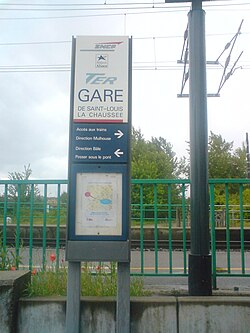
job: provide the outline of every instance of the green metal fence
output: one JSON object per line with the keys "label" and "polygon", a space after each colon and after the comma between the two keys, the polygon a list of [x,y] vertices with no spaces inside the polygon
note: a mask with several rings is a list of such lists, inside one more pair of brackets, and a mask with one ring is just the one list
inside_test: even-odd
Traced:
{"label": "green metal fence", "polygon": [[[7,231],[13,223],[15,227],[15,233],[14,249],[10,249],[9,254],[14,253],[15,258],[21,258],[20,251],[22,247],[21,229],[23,225],[29,225],[29,251],[28,255],[29,259],[29,269],[33,269],[33,255],[34,251],[33,242],[36,236],[34,233],[34,226],[41,226],[42,230],[42,267],[45,268],[47,260],[47,225],[55,225],[56,231],[55,241],[56,261],[55,265],[59,268],[60,232],[61,225],[66,223],[67,209],[65,194],[67,193],[67,180],[17,180],[13,181],[7,180],[0,180],[0,224],[2,224],[2,232],[1,236],[2,242],[2,256],[0,260],[8,260],[4,255],[7,248]],[[15,268],[19,269],[20,260],[16,260]]]}
{"label": "green metal fence", "polygon": [[[159,180],[132,180],[131,191],[131,225],[134,233],[139,233],[139,238],[137,246],[140,253],[140,267],[131,271],[131,275],[170,276],[188,276],[187,266],[190,229],[190,180]],[[34,240],[36,236],[35,226],[40,227],[42,236],[42,251],[41,265],[45,270],[50,250],[48,246],[48,230],[50,225],[54,226],[55,232],[55,240],[54,249],[56,256],[55,267],[60,267],[60,247],[62,235],[61,230],[65,229],[67,213],[67,180],[38,180],[20,181],[0,180],[0,197],[1,253],[0,260],[6,259],[4,254],[8,248],[7,243],[8,229],[13,228],[15,232],[14,251],[16,258],[19,258],[22,247],[22,229],[25,224],[29,229],[29,240],[25,255],[28,259],[28,265],[31,270],[34,265]],[[210,203],[211,248],[212,262],[213,285],[216,286],[216,278],[220,276],[250,276],[245,257],[249,242],[248,231],[250,224],[250,179],[210,179],[209,183]],[[217,236],[219,232],[225,234],[224,243],[226,262],[222,267],[218,267],[218,243]],[[234,233],[238,233],[238,241],[239,267],[232,267],[231,256],[234,238]],[[154,266],[149,269],[145,260],[146,253],[145,249],[149,242],[152,250]],[[182,262],[177,265],[175,259],[175,247],[182,251]],[[149,241],[147,230],[153,231]],[[162,257],[164,253],[165,267],[162,267]],[[19,268],[20,261],[16,260],[16,268]],[[162,252],[162,247],[168,248]]]}

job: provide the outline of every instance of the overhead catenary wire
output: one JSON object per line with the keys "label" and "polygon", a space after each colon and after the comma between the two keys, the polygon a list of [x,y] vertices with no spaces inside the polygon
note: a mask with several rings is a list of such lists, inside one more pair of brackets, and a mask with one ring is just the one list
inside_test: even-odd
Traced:
{"label": "overhead catenary wire", "polygon": [[[175,70],[180,68],[176,66],[170,65],[168,64],[172,61],[161,61],[156,59],[156,40],[161,40],[171,38],[178,38],[183,36],[170,35],[168,36],[155,36],[133,37],[133,41],[146,40],[153,40],[154,50],[154,57],[153,61],[140,61],[134,62],[134,70],[152,70],[152,66],[158,70]],[[6,72],[22,72],[20,71],[31,72],[41,72],[50,71],[48,72],[57,71],[69,71],[69,65],[61,64],[56,64],[52,65],[27,65],[19,66],[21,65],[7,66],[0,66],[1,73]],[[5,46],[17,47],[29,45],[37,45],[56,44],[54,45],[63,44],[71,44],[71,40],[62,40],[60,41],[42,41],[20,42],[0,43],[0,47],[7,47]],[[187,27],[184,33],[184,43],[182,51],[181,60],[183,60],[183,54],[185,54],[185,67],[187,66],[188,54],[187,31]],[[186,82],[188,78],[188,71],[187,74],[185,69],[184,72],[182,87],[182,92]],[[211,34],[211,36],[218,35],[228,35],[233,33],[228,33],[224,34]],[[241,67],[244,69],[248,69],[247,64]],[[66,66],[63,68],[58,69],[58,66]],[[185,45],[187,46],[185,52],[184,51]],[[218,68],[210,68],[211,69],[220,69]],[[172,63],[176,63],[174,60]]]}
{"label": "overhead catenary wire", "polygon": [[[209,63],[215,65],[220,65],[223,67],[223,71],[219,87],[216,94],[212,94],[214,98],[215,97],[219,96],[219,94],[222,88],[228,79],[234,74],[237,69],[243,69],[243,66],[240,66],[236,67],[236,65],[241,57],[243,53],[243,50],[239,55],[234,63],[226,74],[226,72],[230,63],[231,57],[232,52],[236,43],[238,37],[241,33],[241,28],[244,20],[241,20],[241,22],[238,29],[236,33],[230,41],[225,45],[224,49],[220,54],[215,61],[212,61],[208,62],[207,60],[207,64]],[[180,94],[176,95],[179,97],[188,97],[188,94],[183,95],[184,88],[186,83],[189,78],[189,70],[185,69],[187,68],[188,60],[188,25],[184,33],[184,40],[181,55],[181,59],[177,61],[177,63],[182,64],[184,64],[183,69],[183,74],[181,86],[181,90]],[[225,66],[221,65],[219,61],[224,52],[229,49],[230,47],[230,50],[228,55],[225,61]],[[185,48],[185,52],[184,51]]]}
{"label": "overhead catenary wire", "polygon": [[[154,55],[152,61],[137,61],[133,62],[133,70],[150,70],[154,69],[159,70],[180,70],[181,68],[173,64],[177,64],[175,61],[159,60],[156,59],[156,47],[155,40],[159,37],[145,37],[141,38],[134,38],[134,40],[146,39],[153,40],[154,46]],[[39,64],[35,65],[25,64],[23,65],[4,65],[0,66],[0,73],[7,72],[19,72],[23,71],[30,72],[43,72],[50,71],[48,72],[57,71],[70,71],[70,64],[49,64],[41,65]],[[186,42],[186,48],[184,54],[184,61],[183,59],[183,55],[181,56],[181,60],[184,65],[184,68],[181,91],[183,91],[186,82],[188,78],[188,71],[186,70],[188,63],[188,42]],[[51,42],[40,41],[36,42],[16,43],[7,43],[7,45],[14,46],[27,45],[34,44],[67,43],[71,43],[71,41],[63,41]],[[240,67],[245,70],[250,68],[249,62],[244,62]],[[217,62],[218,66],[209,66],[208,69],[211,70],[221,70],[219,65]],[[235,64],[232,69],[231,76],[235,70]],[[6,46],[6,43],[2,43],[0,46]],[[158,38],[166,38],[170,36],[160,37]],[[215,65],[216,63],[213,61],[211,65]]]}
{"label": "overhead catenary wire", "polygon": [[[154,68],[149,65],[145,66],[145,65],[141,66],[135,65],[133,66],[134,70],[150,70],[154,69],[161,70],[175,70],[180,68],[172,66],[166,66],[161,64],[160,62],[156,61],[156,39],[171,38],[178,38],[182,36],[166,36],[150,37],[146,37],[133,37],[133,40],[148,39],[153,39],[154,43]],[[0,68],[1,73],[6,72],[12,72],[25,71],[27,72],[32,71],[43,72],[48,71],[46,72],[59,71],[68,71],[70,70],[68,66],[63,68],[61,66],[60,68],[56,67],[61,65],[57,65],[53,68],[53,64],[51,68],[40,67],[39,66],[35,68],[22,67],[24,68],[18,68],[14,66],[10,68],[4,67],[6,68]],[[32,42],[28,42],[6,43],[0,43],[0,46],[10,46],[31,45],[56,44],[72,43],[70,41],[36,41]],[[182,92],[186,82],[188,78],[188,72],[184,73],[182,87]],[[226,35],[231,33],[222,34],[210,34],[210,36],[221,35]],[[184,35],[184,40],[188,39],[187,38],[187,29]],[[241,66],[242,69],[248,69],[248,66]],[[187,56],[185,56],[186,60],[185,62],[187,66]],[[185,51],[186,55],[187,55],[187,50]],[[46,66],[51,66],[49,65],[43,65]],[[156,4],[154,1],[154,5]],[[185,37],[186,34],[186,39]],[[184,44],[183,47],[184,49]]]}
{"label": "overhead catenary wire", "polygon": [[[94,3],[95,2],[89,3],[39,3],[0,3],[0,6],[22,6],[43,7],[72,7],[76,6],[83,7],[89,7],[100,6],[104,7],[109,6],[123,6],[146,5],[150,5],[150,2],[132,2],[134,3],[128,2],[109,2],[109,3],[106,1],[102,3],[98,2]],[[164,1],[156,2],[152,1],[152,4],[157,5],[162,5],[166,3]]]}
{"label": "overhead catenary wire", "polygon": [[[126,8],[137,6],[150,6],[151,8],[155,8],[155,6],[165,5],[166,6],[170,6],[163,1],[155,2],[154,0],[150,2],[109,2],[105,1],[102,3],[98,2],[94,3],[95,2],[87,3],[30,3],[14,3],[4,2],[0,3],[0,8],[7,6],[9,10],[20,10],[20,7],[25,7],[22,9],[27,10],[27,7],[31,7],[32,9],[55,10],[61,10],[61,7],[66,10],[72,10],[72,7],[77,7],[77,9],[81,8],[85,9],[88,7],[92,8],[94,7],[102,10],[108,7],[113,9],[117,7],[123,6],[127,6]],[[227,0],[225,4],[225,1],[223,4],[213,3],[203,4],[207,7],[236,6],[243,6],[250,5],[250,2],[240,2],[231,0],[230,2]],[[18,8],[12,8],[16,6]],[[183,5],[182,3],[178,5]]]}
{"label": "overhead catenary wire", "polygon": [[[21,71],[30,72],[43,72],[50,71],[48,72],[57,71],[70,71],[70,64],[64,64],[37,64],[29,65],[31,64],[15,65],[0,65],[0,73],[7,72],[23,72]],[[154,69],[159,70],[182,70],[182,67],[176,65],[176,61],[166,60],[156,60],[156,50],[154,50],[154,55],[153,60],[149,61],[137,61],[139,60],[133,62],[133,70],[150,70]],[[184,65],[184,69],[182,83],[182,92],[186,82],[188,78],[188,44],[187,42],[186,47],[184,54],[184,59],[182,62]],[[220,71],[221,67],[219,63],[211,62],[207,68],[209,70],[213,70]],[[241,68],[245,70],[250,69],[250,62],[242,62]],[[232,75],[236,69],[235,67],[237,62],[228,69]]]}
{"label": "overhead catenary wire", "polygon": [[[0,43],[0,46],[13,46],[30,45],[34,45],[53,44],[70,44],[73,42],[70,40],[60,40],[58,41],[38,41],[10,42],[4,42]],[[181,35],[169,35],[167,36],[151,36],[137,37],[133,37],[133,40],[146,40],[159,39],[159,40],[163,39],[182,38],[184,37]],[[236,34],[232,32],[228,32],[226,33],[216,33],[206,34],[206,37],[223,36],[231,35]],[[240,32],[241,36],[248,35],[250,35],[250,32]],[[184,49],[184,44],[183,47]]]}
{"label": "overhead catenary wire", "polygon": [[129,15],[134,15],[155,14],[173,13],[182,12],[186,12],[188,8],[189,7],[182,7],[177,10],[170,9],[168,10],[158,11],[154,10],[154,11],[134,12],[129,12],[109,13],[103,13],[105,14],[99,13],[90,14],[84,15],[73,15],[53,16],[43,16],[31,17],[27,16],[23,17],[0,17],[0,21],[15,20],[36,20],[65,19],[86,18],[98,17],[113,16],[124,16],[124,14]]}
{"label": "overhead catenary wire", "polygon": [[[12,66],[0,66],[0,73],[17,73],[17,72],[21,73],[23,72],[28,73],[28,72],[32,73],[37,72],[41,73],[56,72],[70,72],[71,68],[70,64],[59,64],[55,65],[34,65]],[[132,68],[133,70],[144,71],[150,71],[154,70],[163,71],[180,71],[183,69],[177,65],[168,65],[164,63],[160,62],[155,63],[155,61],[151,62],[146,62],[148,63],[142,62],[143,63],[137,62],[133,63]],[[250,63],[249,65],[241,66],[242,70],[250,70]],[[212,67],[208,70],[214,70],[218,71],[221,69],[218,67]],[[231,76],[235,71],[235,65],[230,68],[231,74],[232,72]],[[189,74],[186,72],[186,76]]]}
{"label": "overhead catenary wire", "polygon": [[[45,11],[49,12],[62,11],[84,11],[99,12],[98,14],[78,15],[49,16],[37,17],[39,16],[33,17],[26,16],[24,17],[1,17],[0,20],[30,20],[57,19],[65,19],[85,17],[103,16],[122,15],[126,14],[128,15],[151,14],[161,13],[168,12],[177,12],[185,10],[189,10],[190,6],[182,3],[178,3],[177,5],[169,4],[164,3],[166,2],[138,3],[109,3],[105,2],[104,4],[87,4],[83,9],[78,7],[84,4],[75,4],[76,8],[72,8],[72,6],[69,8],[53,8],[49,7],[45,8],[45,3],[43,8],[20,8],[21,4],[16,4],[17,8],[2,8],[0,7],[2,11],[10,12],[15,11],[21,11],[25,12],[32,11]],[[230,3],[216,4],[213,2],[208,3],[204,3],[204,9],[209,10],[216,8],[217,11],[220,6],[225,10],[225,8],[237,6],[237,7],[242,6],[246,7],[250,5],[250,2],[246,3]],[[6,4],[1,3],[0,6],[8,6],[11,4],[5,3]],[[120,13],[113,13],[119,9]],[[32,4],[24,4],[27,6],[32,6]],[[250,8],[245,8],[242,10],[250,10]],[[68,4],[62,4],[63,7]],[[136,12],[132,12],[132,10],[136,10]],[[108,13],[105,11],[111,11]],[[106,13],[99,13],[104,12]]]}
{"label": "overhead catenary wire", "polygon": [[189,77],[189,70],[187,70],[188,54],[189,49],[188,46],[188,23],[186,29],[184,33],[184,38],[182,50],[180,60],[179,62],[182,63],[184,63],[183,72],[182,82],[181,86],[181,90],[180,94],[182,95],[185,85]]}
{"label": "overhead catenary wire", "polygon": [[242,68],[242,66],[236,67],[236,65],[238,62],[240,58],[243,53],[243,51],[242,51],[234,63],[232,67],[228,72],[227,74],[223,73],[224,74],[221,81],[217,92],[218,94],[228,79],[234,74],[236,70],[240,68],[241,70]]}
{"label": "overhead catenary wire", "polygon": [[183,58],[184,52],[186,45],[188,37],[188,23],[186,29],[184,33],[184,38],[182,50],[180,59],[182,62]]}
{"label": "overhead catenary wire", "polygon": [[[97,8],[99,7],[93,8],[69,8],[71,9],[65,8],[45,8],[47,9],[41,8],[20,8],[16,9],[10,8],[1,8],[1,11],[27,11],[36,11],[40,12],[43,11],[49,12],[53,12],[58,11],[56,12],[65,11],[108,11],[113,10],[111,11],[122,10],[132,10],[130,9],[137,10],[143,10],[155,8],[158,9],[163,9],[167,8],[164,6],[160,6],[154,7],[156,6],[147,5],[149,6],[143,6],[123,7],[119,7],[111,8],[113,7],[101,8]],[[187,6],[185,5],[180,7],[182,8],[184,7],[187,8]],[[175,8],[180,8],[177,6],[175,6]],[[174,8],[172,7],[168,7],[172,9]]]}
{"label": "overhead catenary wire", "polygon": [[[229,43],[227,43],[223,51],[219,57],[217,58],[217,62],[218,61],[223,53],[231,46],[229,53],[225,61],[225,65],[222,67],[224,68],[218,90],[218,94],[222,88],[227,80],[232,76],[235,71],[235,67],[241,56],[243,52],[244,51],[241,52],[230,71],[226,74],[226,72],[231,60],[231,55],[233,51],[237,39],[241,32],[241,28],[244,20],[242,20],[239,27],[237,32],[234,37],[233,37]],[[232,46],[231,44],[232,42]]]}

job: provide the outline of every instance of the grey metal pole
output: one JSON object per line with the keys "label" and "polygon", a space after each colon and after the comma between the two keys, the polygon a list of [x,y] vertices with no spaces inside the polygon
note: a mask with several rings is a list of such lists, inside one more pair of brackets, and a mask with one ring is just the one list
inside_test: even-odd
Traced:
{"label": "grey metal pole", "polygon": [[199,296],[212,295],[211,263],[209,223],[209,208],[208,185],[208,141],[207,118],[207,100],[206,77],[206,62],[205,39],[205,13],[202,9],[202,0],[193,0],[192,5],[192,10],[188,13],[189,25],[189,42],[190,84],[189,88],[190,100],[190,165],[191,171],[190,175],[191,185],[191,252],[189,256],[189,294]]}
{"label": "grey metal pole", "polygon": [[67,290],[67,294],[66,317],[66,333],[80,333],[80,297],[81,275],[81,262],[74,262],[68,261],[68,271]]}
{"label": "grey metal pole", "polygon": [[129,333],[130,331],[130,263],[126,263],[118,262],[117,267],[118,272],[117,277],[118,281],[117,286],[117,293],[116,324],[116,333]]}

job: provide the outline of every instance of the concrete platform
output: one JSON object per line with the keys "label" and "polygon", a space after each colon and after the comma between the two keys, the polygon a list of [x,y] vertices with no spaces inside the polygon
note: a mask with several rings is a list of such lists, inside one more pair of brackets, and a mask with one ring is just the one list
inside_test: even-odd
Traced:
{"label": "concrete platform", "polygon": [[[159,290],[154,290],[154,296],[131,298],[131,333],[226,333],[250,333],[250,294],[246,292],[237,290],[232,291],[220,290],[214,291],[214,296],[204,297],[191,297],[187,295],[187,290],[176,289],[171,291],[166,288]],[[16,271],[12,272],[0,272],[0,333],[60,333],[65,332],[66,302],[66,297],[20,297],[30,278],[30,272]],[[81,301],[80,332],[87,333],[115,333],[116,307],[116,297],[83,297]]]}

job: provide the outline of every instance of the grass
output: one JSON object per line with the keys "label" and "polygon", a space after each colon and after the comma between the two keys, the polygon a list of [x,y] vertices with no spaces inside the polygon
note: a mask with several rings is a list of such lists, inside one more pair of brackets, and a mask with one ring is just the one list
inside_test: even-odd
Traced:
{"label": "grass", "polygon": [[[4,245],[3,240],[2,234],[0,231],[0,271],[12,270],[16,270],[16,266],[17,268],[22,263],[20,255],[17,255],[14,247],[6,247],[6,245]],[[20,251],[22,248],[22,242],[20,245]],[[16,239],[16,234],[15,237]]]}
{"label": "grass", "polygon": [[[81,296],[115,296],[117,293],[117,279],[116,266],[112,263],[108,271],[106,267],[97,265],[94,270],[89,268],[86,263],[82,268],[81,277]],[[66,267],[55,270],[53,267],[45,271],[33,271],[31,282],[26,291],[26,296],[66,296],[67,292],[67,269]],[[147,296],[151,293],[143,288],[143,279],[139,277],[131,277],[130,292],[131,296]]]}

